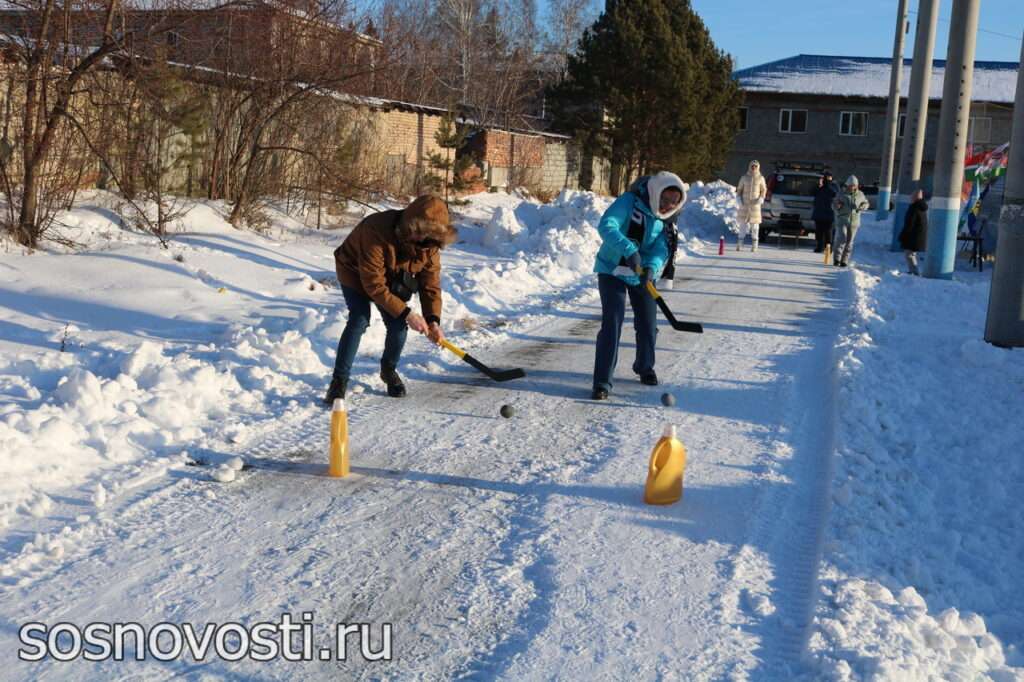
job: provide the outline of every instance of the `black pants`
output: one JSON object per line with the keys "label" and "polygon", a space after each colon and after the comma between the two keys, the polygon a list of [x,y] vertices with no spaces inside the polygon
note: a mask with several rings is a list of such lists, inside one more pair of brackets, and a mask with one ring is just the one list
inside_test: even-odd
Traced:
{"label": "black pants", "polygon": [[833,221],[815,220],[815,228],[816,252],[824,252],[825,246],[832,243]]}

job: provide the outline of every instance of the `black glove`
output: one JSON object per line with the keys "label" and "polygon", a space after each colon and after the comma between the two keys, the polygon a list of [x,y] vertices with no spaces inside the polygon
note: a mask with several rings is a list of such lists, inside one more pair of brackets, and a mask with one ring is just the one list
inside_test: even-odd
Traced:
{"label": "black glove", "polygon": [[633,253],[633,254],[626,258],[626,263],[631,270],[638,272],[642,266],[642,261],[638,251]]}

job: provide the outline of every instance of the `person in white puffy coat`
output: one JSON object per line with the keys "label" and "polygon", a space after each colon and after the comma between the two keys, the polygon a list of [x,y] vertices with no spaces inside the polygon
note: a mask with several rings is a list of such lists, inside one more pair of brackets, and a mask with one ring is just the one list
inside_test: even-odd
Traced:
{"label": "person in white puffy coat", "polygon": [[759,162],[755,160],[750,162],[748,172],[740,178],[736,191],[740,204],[737,216],[738,224],[738,232],[737,251],[740,250],[748,232],[751,236],[752,244],[752,251],[757,251],[759,238],[759,229],[762,218],[761,213],[761,208],[767,193],[766,181],[760,172]]}

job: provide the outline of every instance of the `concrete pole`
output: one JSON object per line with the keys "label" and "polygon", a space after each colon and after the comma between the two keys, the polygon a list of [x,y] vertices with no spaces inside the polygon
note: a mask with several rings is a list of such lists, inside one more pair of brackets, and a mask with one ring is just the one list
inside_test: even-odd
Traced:
{"label": "concrete pole", "polygon": [[901,149],[896,202],[894,214],[891,247],[893,251],[900,251],[898,239],[910,201],[910,197],[920,184],[927,121],[929,94],[938,12],[939,0],[920,0],[908,100],[908,107],[903,141]]}
{"label": "concrete pole", "polygon": [[[985,340],[995,345],[1005,347],[1024,347],[1024,68],[1019,68],[1018,74],[1013,123],[1004,198],[998,229],[997,257],[993,274],[985,331]],[[1024,48],[1021,59],[1024,65]]]}
{"label": "concrete pole", "polygon": [[893,172],[900,106],[900,89],[903,65],[904,40],[907,26],[908,0],[899,0],[890,81],[889,96],[884,133],[880,183],[876,217],[880,222],[888,217],[893,180]]}
{"label": "concrete pole", "polygon": [[967,138],[970,114],[976,40],[981,0],[953,0],[953,4],[936,154],[934,191],[929,206],[929,223],[926,256],[922,275],[929,278],[952,279],[955,264],[956,240],[960,212]]}

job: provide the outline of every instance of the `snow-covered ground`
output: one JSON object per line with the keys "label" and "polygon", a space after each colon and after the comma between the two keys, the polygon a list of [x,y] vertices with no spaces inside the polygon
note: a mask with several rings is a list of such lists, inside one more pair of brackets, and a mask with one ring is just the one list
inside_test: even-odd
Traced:
{"label": "snow-covered ground", "polygon": [[983,342],[992,266],[979,273],[960,260],[954,281],[930,280],[906,275],[902,255],[889,252],[890,226],[867,219],[859,234],[855,266],[843,286],[853,289],[854,305],[837,347],[839,420],[832,505],[820,578],[823,592],[809,649],[837,679],[1024,679],[1024,507],[1019,499],[1024,486],[1024,367],[1019,352],[1000,349]]}
{"label": "snow-covered ground", "polygon": [[[504,194],[477,194],[459,213],[460,243],[444,254],[445,327],[453,340],[496,366],[524,365],[528,379],[494,387],[421,338],[410,338],[403,364],[412,396],[398,405],[382,396],[375,370],[384,328],[376,318],[360,349],[351,404],[355,476],[342,487],[319,476],[326,432],[320,399],[345,317],[331,256],[346,230],[312,230],[279,213],[267,235],[235,231],[217,204],[197,204],[167,248],[119,226],[111,197],[96,192],[62,218],[66,235],[86,245],[75,253],[23,253],[8,244],[0,259],[0,607],[5,651],[14,651],[19,626],[35,621],[256,622],[313,609],[318,622],[394,622],[396,660],[385,669],[324,664],[147,662],[15,665],[14,678],[119,676],[328,677],[346,671],[359,676],[670,679],[930,679],[1024,679],[1024,550],[1020,413],[1024,372],[1013,354],[980,342],[990,273],[959,272],[953,283],[901,276],[883,228],[866,221],[851,270],[824,268],[813,254],[763,247],[759,254],[713,255],[736,215],[731,186],[692,186],[680,223],[684,233],[675,290],[665,296],[683,317],[705,321],[706,335],[659,334],[659,370],[666,388],[644,391],[627,376],[632,351],[627,327],[615,394],[606,406],[586,402],[597,307],[591,268],[598,244],[595,226],[608,199],[567,191],[548,206]],[[646,453],[666,418],[680,426],[691,455],[685,500],[665,511],[638,503]],[[657,407],[663,389],[679,396],[675,410]],[[520,412],[509,422],[493,417],[504,401]]]}

